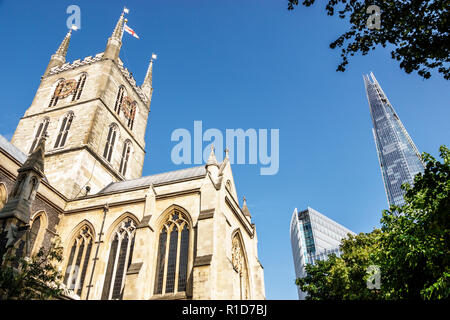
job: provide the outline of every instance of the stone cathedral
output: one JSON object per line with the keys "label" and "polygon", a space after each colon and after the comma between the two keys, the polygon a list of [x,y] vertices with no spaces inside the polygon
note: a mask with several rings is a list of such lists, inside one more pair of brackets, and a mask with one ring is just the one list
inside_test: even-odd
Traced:
{"label": "stone cathedral", "polygon": [[68,32],[58,49],[51,57],[33,101],[21,119],[10,142],[0,134],[0,257],[11,251],[24,256],[35,254],[41,247],[47,248],[55,238],[59,238],[64,249],[64,259],[60,267],[68,298],[80,299],[265,299],[263,268],[258,258],[256,229],[245,201],[240,206],[228,155],[219,164],[212,149],[206,165],[142,177],[145,152],[145,137],[152,95],[153,57],[150,63],[143,83],[138,85],[119,57],[125,20],[122,13],[109,39],[104,52],[71,62],[65,62],[72,31]]}

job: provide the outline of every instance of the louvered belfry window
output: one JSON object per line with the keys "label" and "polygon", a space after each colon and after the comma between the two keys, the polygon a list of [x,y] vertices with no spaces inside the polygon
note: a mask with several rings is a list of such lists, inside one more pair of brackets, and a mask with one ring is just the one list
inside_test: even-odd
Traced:
{"label": "louvered belfry window", "polygon": [[116,100],[114,110],[117,114],[120,114],[120,111],[124,95],[124,89],[125,89],[123,85],[119,87],[119,89]]}
{"label": "louvered belfry window", "polygon": [[109,162],[111,161],[112,155],[114,148],[114,146],[116,139],[118,128],[119,127],[115,124],[111,124],[109,128],[107,139],[105,146],[103,157]]}
{"label": "louvered belfry window", "polygon": [[49,118],[44,118],[44,120],[40,123],[36,132],[35,137],[29,151],[29,153],[32,153],[37,145],[42,136],[44,136],[47,131],[49,123]]}
{"label": "louvered belfry window", "polygon": [[52,107],[57,105],[59,99],[58,94],[58,93],[64,85],[65,81],[65,79],[61,79],[56,86],[56,87],[53,94],[49,104],[49,107]]}
{"label": "louvered belfry window", "polygon": [[119,172],[124,176],[126,175],[127,169],[131,151],[131,142],[132,141],[128,140],[126,141],[125,141],[123,149],[122,154]]}
{"label": "louvered belfry window", "polygon": [[72,124],[74,116],[74,112],[69,112],[63,119],[60,128],[54,147],[55,148],[60,148],[64,146],[67,140],[68,134]]}
{"label": "louvered belfry window", "polygon": [[77,85],[72,96],[72,101],[76,101],[80,99],[82,92],[84,88],[87,76],[86,72],[85,74],[84,72],[80,77],[77,83]]}

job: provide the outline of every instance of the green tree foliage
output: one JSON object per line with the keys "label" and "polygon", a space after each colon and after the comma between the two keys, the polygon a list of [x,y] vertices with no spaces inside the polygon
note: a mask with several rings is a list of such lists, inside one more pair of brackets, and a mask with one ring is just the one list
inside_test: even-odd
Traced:
{"label": "green tree foliage", "polygon": [[0,270],[0,300],[12,300],[49,299],[56,298],[62,294],[63,290],[60,286],[62,275],[55,266],[55,262],[62,262],[62,254],[63,248],[57,243],[53,243],[49,249],[41,248],[38,253],[29,258],[17,257],[11,254],[6,256]]}
{"label": "green tree foliage", "polygon": [[385,235],[382,245],[383,249],[379,254],[379,262],[383,271],[383,289],[387,298],[410,298],[437,299],[450,298],[450,166],[450,150],[442,145],[440,149],[440,156],[444,160],[442,164],[430,155],[425,153],[423,157],[426,167],[424,173],[416,176],[414,182],[414,187],[404,186],[407,191],[404,197],[406,204],[401,207],[394,206],[389,210],[383,211],[382,230]]}
{"label": "green tree foliage", "polygon": [[[319,300],[328,299],[450,299],[450,293],[450,154],[450,150],[442,145],[440,151],[442,163],[425,152],[422,157],[426,165],[424,172],[416,175],[413,188],[406,184],[402,187],[406,190],[404,206],[393,206],[388,210],[384,210],[381,222],[381,229],[376,229],[370,233],[363,233],[343,239],[340,246],[342,254],[339,258],[332,254],[327,261],[322,261],[306,266],[307,277],[295,280],[302,291],[308,292],[307,299]],[[369,275],[366,270],[371,265],[378,265],[381,273],[381,285],[379,289],[368,289],[367,282]]]}
{"label": "green tree foliage", "polygon": [[[399,62],[402,69],[408,73],[415,71],[421,76],[426,79],[431,77],[431,71],[435,70],[442,74],[445,79],[450,80],[450,38],[449,34],[450,28],[450,0],[444,0],[329,0],[326,6],[327,15],[332,16],[337,12],[339,17],[348,21],[350,25],[350,30],[341,35],[329,45],[333,49],[340,47],[342,60],[336,71],[344,71],[349,57],[359,52],[364,55],[378,46],[392,46],[391,57]],[[370,29],[366,27],[369,18],[373,12],[366,13],[370,5],[377,5],[380,9],[381,29]],[[299,4],[299,0],[288,0],[288,9],[292,10]],[[314,4],[316,0],[303,0],[302,5],[308,7]]]}
{"label": "green tree foliage", "polygon": [[380,229],[376,229],[370,233],[361,233],[354,236],[349,234],[347,239],[343,239],[341,245],[342,256],[338,257],[334,254],[330,255],[326,261],[317,261],[315,265],[309,264],[306,267],[307,277],[296,279],[296,284],[300,286],[301,290],[308,293],[307,299],[314,300],[333,300],[376,299],[380,298],[379,292],[370,290],[367,287],[366,282],[369,275],[366,270],[369,266],[373,264],[373,256],[378,247],[379,240],[382,235]]}

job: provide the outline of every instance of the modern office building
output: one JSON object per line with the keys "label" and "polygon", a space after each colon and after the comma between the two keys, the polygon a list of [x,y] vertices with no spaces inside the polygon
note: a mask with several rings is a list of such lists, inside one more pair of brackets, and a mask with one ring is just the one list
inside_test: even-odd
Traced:
{"label": "modern office building", "polygon": [[[290,227],[290,235],[293,254],[296,278],[301,278],[306,276],[305,268],[306,264],[311,264],[318,260],[325,260],[329,254],[334,253],[340,257],[340,252],[339,247],[341,239],[346,237],[348,233],[353,234],[353,232],[313,209],[309,207],[299,213],[295,207],[292,217]],[[307,294],[298,288],[299,299],[304,300]]]}
{"label": "modern office building", "polygon": [[403,196],[405,191],[400,188],[403,183],[408,183],[412,185],[416,174],[423,171],[424,167],[419,152],[387,97],[382,90],[373,73],[363,76],[373,124],[373,133],[388,201],[389,206],[394,205],[400,205],[404,204]]}

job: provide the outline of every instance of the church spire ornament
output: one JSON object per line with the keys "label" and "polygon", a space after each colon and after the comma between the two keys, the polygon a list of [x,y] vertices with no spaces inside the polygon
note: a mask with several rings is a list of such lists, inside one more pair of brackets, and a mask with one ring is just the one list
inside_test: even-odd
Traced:
{"label": "church spire ornament", "polygon": [[153,90],[152,83],[152,78],[153,66],[154,62],[157,58],[157,55],[153,53],[150,62],[145,78],[141,86],[141,89],[148,99],[149,103],[150,102],[152,95]]}
{"label": "church spire ornament", "polygon": [[104,57],[112,60],[117,61],[120,51],[122,44],[122,40],[124,28],[124,14],[128,12],[128,9],[124,8],[124,10],[121,15],[117,23],[111,36],[108,40],[107,46],[104,53]]}
{"label": "church spire ornament", "polygon": [[70,30],[68,32],[60,45],[55,53],[51,57],[50,61],[46,70],[45,73],[46,74],[54,67],[60,66],[64,64],[66,61],[66,57],[71,38],[72,32],[72,30],[77,30],[77,26],[72,26]]}
{"label": "church spire ornament", "polygon": [[44,134],[35,150],[29,156],[22,166],[18,170],[18,175],[8,201],[0,212],[0,263],[4,255],[9,250],[16,248],[16,253],[21,256],[30,254],[29,239],[29,235],[31,216],[31,209],[41,180],[44,176],[44,161],[46,134]]}

